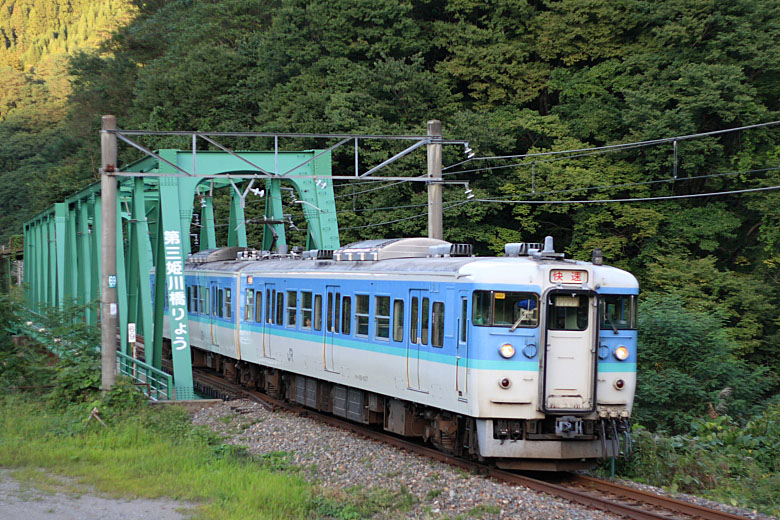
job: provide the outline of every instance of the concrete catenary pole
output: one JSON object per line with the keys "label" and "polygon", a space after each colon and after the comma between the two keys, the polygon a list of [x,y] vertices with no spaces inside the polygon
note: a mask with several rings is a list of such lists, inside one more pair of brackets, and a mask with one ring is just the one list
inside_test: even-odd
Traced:
{"label": "concrete catenary pole", "polygon": [[[430,181],[428,185],[428,238],[443,239],[442,192],[442,185],[434,180],[442,179],[442,144],[427,144],[427,160],[428,176]],[[427,122],[427,135],[434,137],[442,137],[442,128],[441,121],[437,120],[431,120]]]}
{"label": "concrete catenary pole", "polygon": [[117,281],[116,277],[117,267],[117,180],[113,173],[116,169],[117,159],[117,146],[116,135],[107,131],[116,129],[116,118],[112,115],[103,115],[102,120],[101,143],[101,162],[102,166],[101,183],[101,231],[102,249],[101,316],[102,375],[101,388],[104,393],[112,387],[115,381],[116,359],[116,336],[118,320],[117,298]]}

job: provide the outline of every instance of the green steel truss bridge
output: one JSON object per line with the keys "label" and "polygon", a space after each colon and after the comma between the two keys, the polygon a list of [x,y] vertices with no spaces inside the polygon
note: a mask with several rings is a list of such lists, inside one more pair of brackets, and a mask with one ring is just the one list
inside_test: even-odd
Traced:
{"label": "green steel truss bridge", "polygon": [[[103,327],[103,364],[104,390],[108,368],[115,364],[120,371],[148,385],[150,396],[165,399],[189,399],[194,397],[186,307],[186,301],[169,299],[168,312],[171,321],[173,376],[162,371],[162,336],[165,290],[183,284],[181,269],[192,250],[191,230],[195,205],[199,208],[200,229],[197,243],[200,251],[216,248],[213,195],[219,188],[230,188],[227,246],[247,246],[244,209],[248,193],[264,189],[265,205],[262,249],[287,252],[281,191],[292,189],[293,202],[300,204],[307,223],[306,249],[336,249],[340,246],[332,181],[347,179],[426,182],[429,187],[429,205],[441,207],[441,184],[467,185],[466,181],[441,181],[441,144],[461,144],[469,153],[468,142],[442,140],[439,121],[429,122],[428,136],[400,136],[239,133],[163,132],[117,130],[112,116],[105,116],[101,139],[103,154],[102,180],[53,205],[24,223],[24,292],[26,307],[35,314],[72,303],[87,305],[83,320]],[[362,173],[358,168],[359,143],[375,139],[406,141],[404,150]],[[416,177],[374,176],[375,172],[423,146],[428,148],[428,175]],[[275,150],[235,152],[216,141],[222,137],[273,137]],[[135,142],[137,136],[184,136],[191,139],[192,148],[151,150]],[[279,138],[318,138],[339,139],[327,149],[289,152],[279,150]],[[331,151],[346,144],[354,144],[355,169],[352,175],[332,175]],[[120,169],[115,167],[117,140],[143,152],[145,157]],[[144,337],[145,361],[135,359],[128,324]],[[106,226],[104,201],[114,199],[116,226]],[[112,246],[113,227],[116,235],[116,269],[104,273]],[[106,193],[106,178],[116,182],[115,200],[113,188]],[[114,349],[118,340],[119,351],[106,362],[106,352]],[[196,149],[204,140],[210,151]],[[153,284],[150,276],[166,282]],[[100,310],[90,304],[101,301]]]}

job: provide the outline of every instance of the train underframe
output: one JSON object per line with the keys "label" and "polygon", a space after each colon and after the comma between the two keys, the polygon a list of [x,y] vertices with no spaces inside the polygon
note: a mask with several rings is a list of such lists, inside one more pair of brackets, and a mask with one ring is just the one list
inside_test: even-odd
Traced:
{"label": "train underframe", "polygon": [[[549,416],[543,419],[479,419],[424,405],[274,368],[241,361],[192,347],[193,367],[211,369],[221,374],[227,381],[263,392],[270,396],[405,437],[420,439],[446,453],[473,460],[488,461],[503,469],[546,471],[562,471],[593,468],[599,459],[627,455],[630,451],[630,423],[626,420],[607,419],[585,420],[568,416]],[[481,450],[479,443],[480,436],[485,440]]]}

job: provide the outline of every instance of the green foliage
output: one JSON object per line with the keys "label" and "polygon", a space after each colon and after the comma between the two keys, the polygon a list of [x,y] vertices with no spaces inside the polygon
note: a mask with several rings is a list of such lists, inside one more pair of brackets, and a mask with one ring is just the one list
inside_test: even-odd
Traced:
{"label": "green foliage", "polygon": [[691,424],[691,434],[668,437],[650,431],[643,427],[636,427],[632,435],[635,442],[635,453],[631,460],[618,462],[618,472],[621,476],[658,486],[662,486],[674,492],[692,493],[746,508],[756,508],[767,514],[776,515],[780,512],[780,496],[776,493],[780,482],[780,401],[773,399],[761,413],[743,425],[733,423],[727,415],[708,420],[696,419]]}
{"label": "green foliage", "polygon": [[704,416],[710,410],[729,415],[742,423],[759,411],[770,381],[766,369],[753,367],[735,356],[734,348],[725,331],[722,318],[715,312],[694,311],[683,306],[680,299],[672,296],[651,294],[644,297],[639,310],[639,340],[640,350],[635,411],[637,420],[654,431],[659,429],[675,433],[686,432],[694,418]]}

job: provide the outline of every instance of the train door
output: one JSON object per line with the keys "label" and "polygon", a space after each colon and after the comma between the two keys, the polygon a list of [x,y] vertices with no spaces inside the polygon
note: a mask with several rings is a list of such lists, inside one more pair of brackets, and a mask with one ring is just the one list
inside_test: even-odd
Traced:
{"label": "train door", "polygon": [[557,412],[582,413],[592,411],[595,407],[595,385],[597,333],[598,333],[596,296],[593,292],[556,290],[547,293],[546,302],[548,307],[545,323],[545,348],[543,387],[543,410],[547,412]]}
{"label": "train door", "polygon": [[334,353],[334,345],[335,335],[339,333],[340,329],[341,319],[340,311],[341,307],[341,291],[340,286],[332,285],[326,285],[326,314],[323,341],[323,358],[324,370],[330,372],[337,373],[335,366]]}
{"label": "train door", "polygon": [[282,294],[277,292],[275,283],[264,283],[265,297],[265,308],[263,328],[261,343],[261,349],[263,357],[269,358],[273,359],[272,339],[273,337],[272,328],[277,312],[277,294]]}
{"label": "train door", "polygon": [[456,350],[456,388],[459,398],[465,398],[468,390],[467,385],[468,344],[469,317],[468,310],[468,294],[463,292],[460,294],[459,311]]}
{"label": "train door", "polygon": [[430,336],[430,300],[427,290],[410,289],[409,321],[410,325],[407,341],[407,388],[418,391],[424,391],[425,387],[424,370],[421,370],[421,359],[424,355],[424,348],[428,345]]}
{"label": "train door", "polygon": [[217,330],[218,322],[217,324],[218,310],[218,300],[219,286],[217,282],[211,281],[209,284],[210,301],[209,324],[209,338],[211,345],[217,345],[218,341],[217,334]]}

